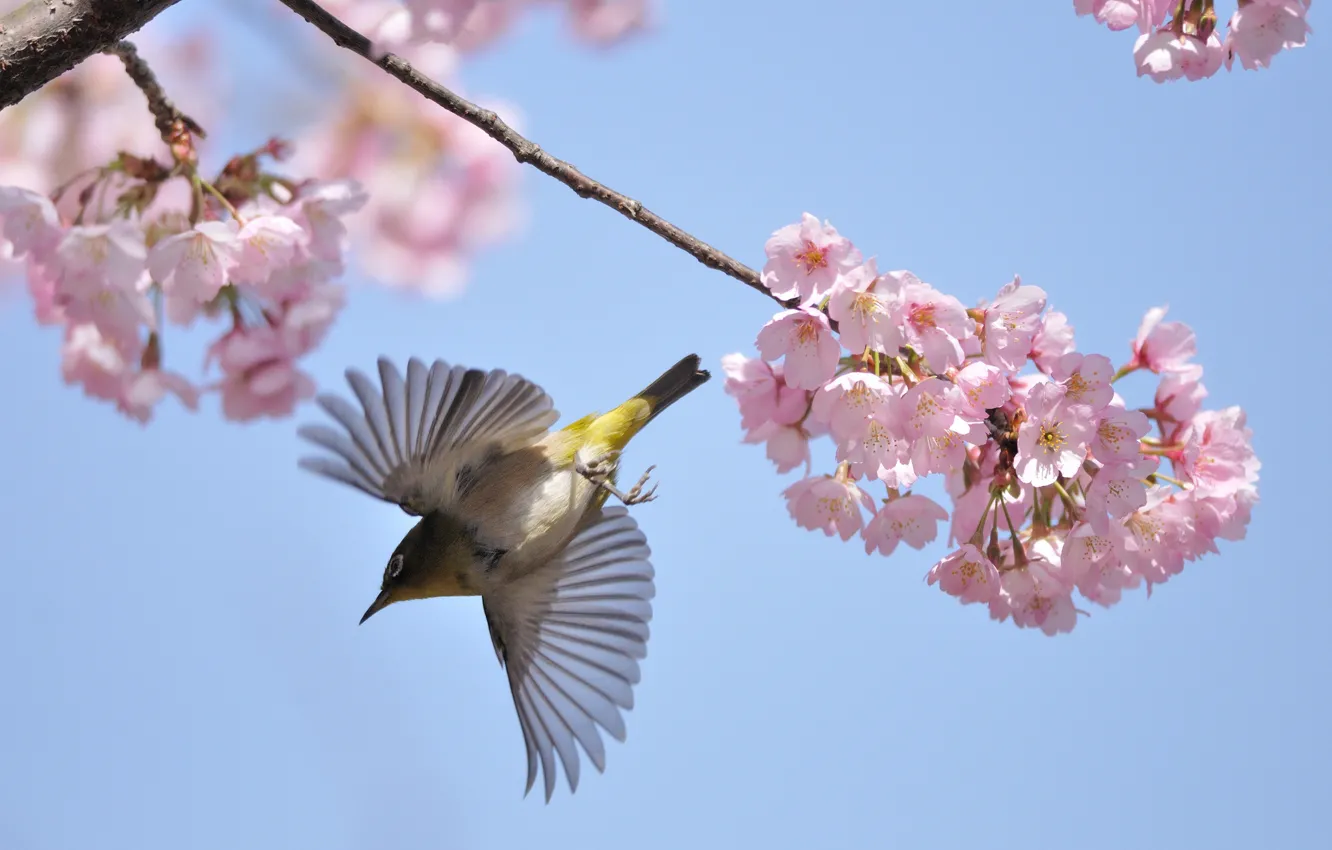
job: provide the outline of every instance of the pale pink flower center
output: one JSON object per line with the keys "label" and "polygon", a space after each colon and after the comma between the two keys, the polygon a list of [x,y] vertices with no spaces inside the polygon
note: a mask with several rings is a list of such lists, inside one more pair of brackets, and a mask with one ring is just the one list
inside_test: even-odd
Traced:
{"label": "pale pink flower center", "polygon": [[1129,518],[1127,525],[1129,529],[1142,544],[1152,544],[1158,542],[1164,526],[1159,520],[1142,513],[1135,513]]}
{"label": "pale pink flower center", "polygon": [[212,258],[214,253],[211,241],[200,235],[191,240],[189,250],[191,258],[197,261],[202,265],[207,266]]}
{"label": "pale pink flower center", "polygon": [[917,403],[916,416],[919,419],[927,419],[939,413],[941,408],[935,397],[927,393],[922,393],[918,399]]}
{"label": "pale pink flower center", "polygon": [[910,321],[914,327],[918,329],[925,328],[932,328],[936,327],[936,306],[932,303],[920,305],[913,305],[910,312]]}
{"label": "pale pink flower center", "polygon": [[931,454],[937,458],[943,458],[960,442],[957,433],[949,431],[943,437],[928,437],[928,444]]}
{"label": "pale pink flower center", "polygon": [[863,440],[863,445],[867,450],[874,451],[880,450],[889,446],[894,442],[894,438],[888,431],[883,424],[875,420],[871,420],[866,435]]}
{"label": "pale pink flower center", "polygon": [[908,518],[906,519],[893,519],[890,523],[890,527],[896,537],[903,537],[910,530],[917,526],[916,518]]}
{"label": "pale pink flower center", "polygon": [[952,571],[953,575],[961,579],[963,588],[969,587],[972,581],[977,581],[983,584],[987,582],[984,572],[980,567],[979,562],[967,560],[954,564]]}
{"label": "pale pink flower center", "polygon": [[1098,560],[1102,554],[1109,551],[1110,543],[1108,539],[1098,536],[1085,537],[1085,548],[1090,560]]}
{"label": "pale pink flower center", "polygon": [[829,520],[836,521],[839,517],[850,514],[851,510],[850,498],[845,496],[839,497],[824,496],[818,498],[818,506],[820,510]]}
{"label": "pale pink flower center", "polygon": [[805,241],[803,251],[795,254],[794,258],[796,263],[804,267],[807,275],[818,269],[827,267],[826,250],[809,241]]}
{"label": "pale pink flower center", "polygon": [[1079,372],[1075,372],[1068,380],[1067,391],[1067,395],[1073,399],[1079,401],[1087,394],[1090,388],[1088,383]]}
{"label": "pale pink flower center", "polygon": [[1119,451],[1121,445],[1131,438],[1129,430],[1122,425],[1110,420],[1104,420],[1098,427],[1098,435],[1101,441],[1115,451]]}
{"label": "pale pink flower center", "polygon": [[1067,442],[1067,438],[1061,429],[1059,422],[1042,422],[1040,435],[1036,442],[1037,446],[1047,454],[1056,454],[1060,452]]}
{"label": "pale pink flower center", "polygon": [[878,299],[871,293],[866,292],[857,294],[852,303],[852,314],[863,323],[868,322],[873,315],[881,310]]}
{"label": "pale pink flower center", "polygon": [[817,341],[819,334],[819,329],[816,323],[811,320],[796,321],[796,341],[797,345],[802,346],[813,344]]}

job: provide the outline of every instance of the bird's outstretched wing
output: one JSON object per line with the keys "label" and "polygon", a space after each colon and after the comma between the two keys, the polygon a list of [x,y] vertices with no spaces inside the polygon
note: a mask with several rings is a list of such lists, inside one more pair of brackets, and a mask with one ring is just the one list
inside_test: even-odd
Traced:
{"label": "bird's outstretched wing", "polygon": [[576,744],[580,745],[599,772],[604,770],[605,752],[598,726],[622,742],[626,732],[621,710],[633,708],[632,688],[640,679],[639,661],[646,656],[654,573],[645,537],[623,506],[605,509],[576,535],[560,556],[508,583],[496,585],[482,594],[483,606],[497,655],[506,670],[526,746],[528,766],[526,793],[533,787],[539,760],[547,803],[551,798],[556,780],[554,757],[557,753],[571,791],[577,790],[580,762]]}
{"label": "bird's outstretched wing", "polygon": [[361,406],[333,394],[320,394],[316,402],[341,426],[341,430],[325,425],[304,425],[297,434],[335,455],[304,457],[298,463],[303,468],[357,488],[377,498],[399,504],[408,513],[418,515],[449,507],[469,465],[479,462],[492,452],[506,453],[539,441],[558,417],[550,398],[540,387],[518,375],[499,370],[485,371],[436,361],[428,368],[415,357],[409,361],[405,380],[388,358],[378,359],[379,386],[358,370],[347,369],[346,377]]}

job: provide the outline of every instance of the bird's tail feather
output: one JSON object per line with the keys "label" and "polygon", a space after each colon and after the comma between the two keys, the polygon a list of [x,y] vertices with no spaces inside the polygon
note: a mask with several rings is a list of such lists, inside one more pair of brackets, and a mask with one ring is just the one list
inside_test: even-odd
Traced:
{"label": "bird's tail feather", "polygon": [[697,354],[690,354],[682,359],[635,396],[648,402],[650,409],[648,417],[642,424],[649,422],[672,404],[709,380],[711,376],[707,370],[700,369],[701,359]]}

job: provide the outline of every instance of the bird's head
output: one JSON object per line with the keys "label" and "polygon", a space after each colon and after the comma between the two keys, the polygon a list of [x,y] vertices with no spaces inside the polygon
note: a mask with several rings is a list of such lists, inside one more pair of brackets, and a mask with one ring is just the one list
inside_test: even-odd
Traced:
{"label": "bird's head", "polygon": [[379,594],[360,620],[361,624],[387,606],[396,602],[442,596],[476,595],[480,589],[475,585],[476,549],[472,536],[463,525],[436,511],[427,515],[408,531],[389,559],[384,571]]}

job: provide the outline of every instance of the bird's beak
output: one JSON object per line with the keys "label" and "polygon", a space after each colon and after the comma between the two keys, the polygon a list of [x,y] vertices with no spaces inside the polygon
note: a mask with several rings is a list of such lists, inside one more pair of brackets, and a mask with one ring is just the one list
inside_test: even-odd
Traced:
{"label": "bird's beak", "polygon": [[366,611],[360,621],[361,625],[373,615],[389,605],[392,601],[391,594],[389,589],[383,589],[379,594],[375,600]]}

